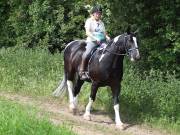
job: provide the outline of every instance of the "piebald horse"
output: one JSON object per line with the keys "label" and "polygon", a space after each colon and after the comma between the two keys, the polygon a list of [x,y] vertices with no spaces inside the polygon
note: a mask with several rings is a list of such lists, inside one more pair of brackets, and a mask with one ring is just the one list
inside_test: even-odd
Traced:
{"label": "piebald horse", "polygon": [[69,100],[70,104],[69,107],[71,111],[75,112],[77,109],[77,98],[80,91],[81,87],[85,81],[91,82],[91,90],[89,100],[89,102],[86,107],[85,112],[83,116],[85,120],[91,120],[91,112],[90,114],[92,104],[95,100],[97,91],[99,87],[105,86],[109,86],[111,88],[114,105],[115,117],[115,123],[118,128],[123,129],[124,127],[120,117],[119,108],[119,98],[121,87],[121,83],[123,75],[123,60],[126,55],[130,58],[131,61],[135,61],[141,58],[139,53],[136,35],[129,31],[125,33],[117,36],[102,50],[97,49],[90,57],[87,68],[89,78],[86,80],[81,80],[79,74],[79,70],[82,57],[83,53],[86,48],[86,42],[83,40],[78,40],[70,42],[66,47],[64,51],[64,77],[62,81],[57,88],[53,93],[54,96],[58,96],[61,95],[64,89],[67,88],[69,95]]}

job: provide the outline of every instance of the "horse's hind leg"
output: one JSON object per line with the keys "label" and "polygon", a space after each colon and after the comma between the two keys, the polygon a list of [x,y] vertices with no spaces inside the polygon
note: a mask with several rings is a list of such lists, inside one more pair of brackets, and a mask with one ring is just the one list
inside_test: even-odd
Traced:
{"label": "horse's hind leg", "polygon": [[73,111],[75,109],[74,100],[73,91],[72,93],[73,89],[73,81],[71,80],[67,80],[68,91],[69,95],[69,103],[70,103],[69,107],[70,111]]}
{"label": "horse's hind leg", "polygon": [[73,71],[69,69],[67,73],[66,71],[67,79],[67,86],[69,97],[69,108],[70,112],[75,112],[73,111],[77,108],[76,107],[74,103],[74,94],[73,96],[74,82],[75,74],[76,73],[72,72]]}
{"label": "horse's hind leg", "polygon": [[83,86],[84,81],[83,81],[78,78],[77,81],[71,81],[72,79],[71,80],[67,80],[67,84],[68,88],[69,96],[70,105],[69,106],[70,112],[73,112],[71,113],[76,114],[77,110],[77,97],[80,91],[82,84]]}
{"label": "horse's hind leg", "polygon": [[77,108],[77,98],[81,88],[84,82],[83,80],[80,80],[79,76],[78,78],[74,85],[73,94],[75,100],[74,101],[74,102]]}

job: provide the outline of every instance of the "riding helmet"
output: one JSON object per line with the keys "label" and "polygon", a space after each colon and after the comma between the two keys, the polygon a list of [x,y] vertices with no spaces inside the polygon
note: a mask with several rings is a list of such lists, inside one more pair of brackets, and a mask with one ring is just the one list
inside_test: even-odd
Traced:
{"label": "riding helmet", "polygon": [[92,14],[96,12],[102,13],[102,7],[99,5],[97,5],[93,7],[91,11],[91,15]]}

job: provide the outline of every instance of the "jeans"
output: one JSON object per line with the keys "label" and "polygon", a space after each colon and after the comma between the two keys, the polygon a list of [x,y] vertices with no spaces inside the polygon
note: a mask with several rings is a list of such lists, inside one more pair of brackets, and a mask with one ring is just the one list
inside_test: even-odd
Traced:
{"label": "jeans", "polygon": [[84,71],[87,64],[87,60],[92,50],[98,46],[96,42],[87,42],[86,49],[84,53],[83,54],[80,68],[80,72],[83,72]]}

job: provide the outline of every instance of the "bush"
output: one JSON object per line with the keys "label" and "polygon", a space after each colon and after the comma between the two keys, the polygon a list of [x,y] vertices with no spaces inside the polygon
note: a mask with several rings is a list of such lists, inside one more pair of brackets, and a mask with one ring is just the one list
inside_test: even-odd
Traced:
{"label": "bush", "polygon": [[129,115],[128,118],[134,117],[135,118],[139,118],[145,115],[147,116],[156,117],[161,118],[159,117],[164,117],[169,118],[170,122],[175,122],[180,119],[180,114],[179,116],[180,108],[180,93],[179,89],[180,81],[176,79],[175,75],[171,75],[167,73],[165,74],[159,71],[151,70],[150,74],[144,73],[144,74],[143,80],[140,75],[133,70],[129,69],[125,71],[122,87],[121,105],[123,109],[124,113]]}

